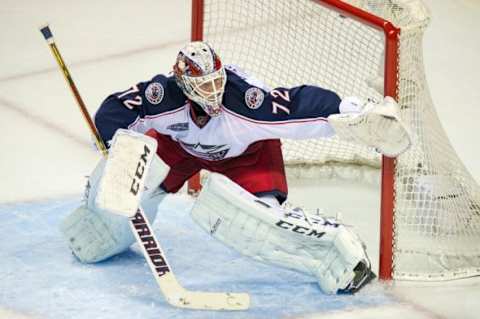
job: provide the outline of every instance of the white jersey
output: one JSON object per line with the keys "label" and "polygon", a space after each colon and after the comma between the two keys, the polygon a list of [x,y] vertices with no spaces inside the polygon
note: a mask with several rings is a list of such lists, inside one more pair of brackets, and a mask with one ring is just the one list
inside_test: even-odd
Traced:
{"label": "white jersey", "polygon": [[227,69],[227,82],[222,103],[222,111],[220,115],[209,119],[206,125],[199,127],[192,118],[191,103],[177,86],[174,78],[158,75],[148,82],[141,82],[128,90],[111,95],[104,102],[96,114],[95,123],[104,141],[109,141],[118,128],[127,128],[143,133],[153,128],[160,133],[169,136],[180,144],[184,150],[196,157],[212,161],[239,156],[253,143],[261,140],[285,138],[290,139],[302,139],[329,137],[335,134],[327,119],[330,114],[339,113],[340,98],[333,92],[314,86],[302,86],[291,88],[278,88],[271,90],[259,82],[247,76],[230,65]]}

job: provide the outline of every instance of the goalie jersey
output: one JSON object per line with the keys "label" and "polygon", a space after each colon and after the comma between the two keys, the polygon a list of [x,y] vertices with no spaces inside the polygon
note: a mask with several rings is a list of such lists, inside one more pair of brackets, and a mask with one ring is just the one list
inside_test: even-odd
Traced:
{"label": "goalie jersey", "polygon": [[177,85],[174,76],[156,75],[151,81],[139,83],[125,91],[115,93],[106,98],[95,115],[95,123],[104,141],[108,144],[117,129],[124,128],[144,133],[150,129],[154,129],[163,135],[167,135],[180,144],[185,151],[192,155],[205,160],[216,161],[241,155],[251,143],[262,140],[283,138],[292,139],[301,139],[329,137],[335,134],[327,119],[329,115],[339,113],[340,98],[336,93],[319,87],[307,85],[290,88],[280,88],[270,89],[259,81],[249,76],[235,66],[226,66],[227,81],[223,98],[221,115],[211,118],[204,127],[198,127],[192,119],[190,103]]}

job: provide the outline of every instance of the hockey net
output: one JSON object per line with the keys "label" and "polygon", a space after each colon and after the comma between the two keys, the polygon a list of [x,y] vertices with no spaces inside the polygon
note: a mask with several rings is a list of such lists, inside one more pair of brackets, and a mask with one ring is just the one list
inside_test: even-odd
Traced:
{"label": "hockey net", "polygon": [[380,277],[384,279],[445,280],[480,275],[480,189],[463,165],[450,144],[434,109],[424,72],[422,46],[422,38],[431,16],[421,0],[264,0],[192,0],[192,40],[207,40],[218,52],[224,62],[238,65],[273,88],[312,84],[333,90],[341,96],[355,96],[379,100],[384,95],[395,96],[401,108],[401,116],[411,131],[414,146],[395,160],[382,157],[372,149],[340,141],[336,138],[304,141],[282,141],[287,169],[316,167],[323,176],[331,178],[336,176],[362,178],[369,176],[368,172],[382,170],[382,196],[380,260]]}

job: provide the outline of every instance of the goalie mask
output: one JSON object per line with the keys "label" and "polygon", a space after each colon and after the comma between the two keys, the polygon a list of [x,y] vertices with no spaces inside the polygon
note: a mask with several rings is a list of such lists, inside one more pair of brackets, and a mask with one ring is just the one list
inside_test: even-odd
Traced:
{"label": "goalie mask", "polygon": [[183,48],[178,54],[174,68],[174,72],[177,83],[187,97],[198,104],[209,116],[216,116],[220,114],[221,110],[221,104],[226,82],[226,73],[220,59],[206,42],[192,42]]}

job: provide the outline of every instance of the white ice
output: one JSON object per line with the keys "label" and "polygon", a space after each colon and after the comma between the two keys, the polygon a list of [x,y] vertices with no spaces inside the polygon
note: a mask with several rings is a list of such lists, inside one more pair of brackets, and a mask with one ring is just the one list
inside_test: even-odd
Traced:
{"label": "white ice", "polygon": [[[199,313],[169,308],[164,302],[136,248],[109,262],[94,266],[81,265],[71,257],[57,231],[59,220],[79,203],[85,179],[100,157],[93,149],[89,134],[75,103],[38,29],[44,22],[49,22],[58,44],[89,110],[93,113],[106,95],[170,69],[178,48],[188,41],[190,28],[190,1],[143,0],[133,2],[108,0],[96,1],[35,1],[3,0],[0,10],[0,122],[3,133],[0,137],[0,169],[2,182],[0,186],[0,292],[0,318],[257,318],[477,318],[479,312],[480,280],[472,279],[436,284],[415,283],[373,284],[355,297],[329,297],[320,293],[311,278],[251,262],[208,238],[190,221],[187,212],[192,200],[185,196],[173,197],[162,209],[155,228],[182,283],[196,289],[248,289],[254,299],[252,311],[240,314]],[[477,77],[480,73],[478,54],[480,50],[480,2],[473,0],[425,0],[432,11],[433,20],[424,40],[427,78],[438,114],[458,155],[476,180],[480,182],[480,167],[476,161],[479,152],[476,148],[480,93]],[[341,211],[346,221],[355,225],[366,240],[375,262],[378,251],[378,194],[373,187],[338,184],[323,185],[310,181],[291,181],[291,201],[311,207],[319,206],[333,212]],[[339,196],[339,189],[351,195],[345,199]],[[214,266],[203,260],[215,261]]]}

